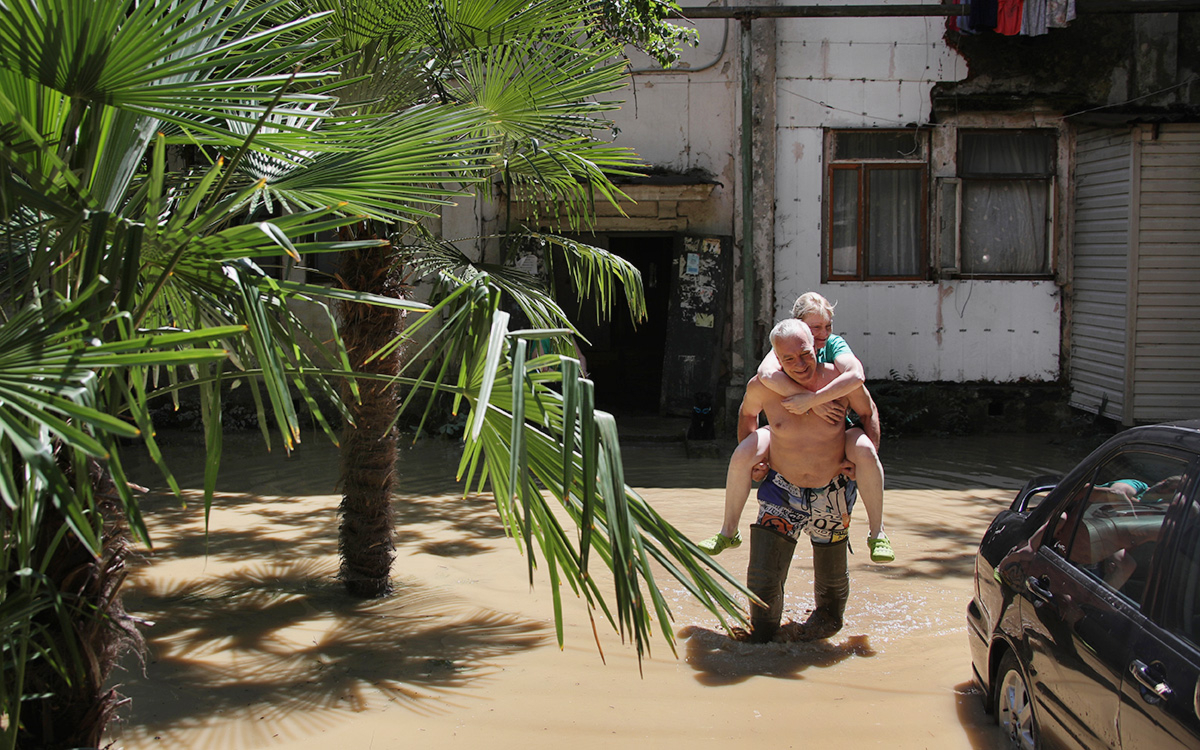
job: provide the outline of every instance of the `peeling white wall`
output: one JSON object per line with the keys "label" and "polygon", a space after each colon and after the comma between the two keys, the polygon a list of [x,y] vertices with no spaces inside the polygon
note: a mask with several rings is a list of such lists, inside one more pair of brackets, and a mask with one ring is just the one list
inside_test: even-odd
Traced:
{"label": "peeling white wall", "polygon": [[[939,81],[961,80],[968,75],[964,61],[943,42],[944,17],[756,20],[776,24],[776,158],[773,293],[757,302],[777,318],[788,316],[795,297],[814,289],[838,304],[834,325],[864,362],[869,378],[885,378],[891,373],[924,381],[1052,381],[1059,377],[1061,294],[1054,281],[821,282],[822,211],[824,135],[827,128],[942,126],[930,124],[930,90]],[[634,148],[647,164],[675,171],[706,170],[720,182],[700,215],[689,215],[688,233],[740,236],[740,29],[738,21],[706,20],[695,22],[701,39],[671,72],[646,72],[656,66],[647,58],[633,55],[634,84],[613,98],[626,100],[610,117],[620,131],[614,142]],[[469,237],[475,227],[495,226],[495,208],[466,203],[442,213],[447,237]],[[735,330],[740,330],[741,298],[734,296],[731,313]],[[945,138],[931,138],[931,152],[944,158]],[[947,164],[931,163],[931,174],[945,174]],[[731,362],[740,357],[740,350],[725,353]]]}
{"label": "peeling white wall", "polygon": [[625,100],[619,110],[609,114],[619,131],[614,143],[633,148],[647,165],[679,172],[702,168],[721,184],[713,193],[705,216],[694,217],[689,232],[734,235],[735,203],[737,198],[739,135],[740,88],[738,62],[739,27],[737,21],[701,20],[694,23],[699,35],[699,45],[684,50],[678,63],[671,70],[663,71],[650,59],[635,52],[630,55],[634,74],[632,84],[614,97]]}
{"label": "peeling white wall", "polygon": [[778,21],[778,143],[775,278],[775,316],[788,317],[796,296],[815,289],[837,304],[833,329],[844,337],[863,362],[870,378],[899,377],[927,381],[1046,381],[1058,378],[1060,342],[1060,293],[1053,281],[840,282],[821,284],[822,212],[824,128],[930,126],[930,90],[938,80],[960,80],[968,73],[961,58],[943,43],[944,18],[892,18],[884,19],[790,19]]}
{"label": "peeling white wall", "polygon": [[[689,233],[700,235],[734,235],[737,196],[740,88],[738,76],[738,25],[736,21],[702,20],[694,24],[700,33],[698,45],[684,49],[676,66],[664,71],[650,58],[632,49],[627,50],[633,75],[631,84],[605,99],[620,102],[619,109],[604,113],[617,130],[613,143],[634,149],[645,165],[680,172],[701,168],[719,182],[701,209],[685,206]],[[441,209],[444,237],[455,239],[471,238],[460,246],[478,245],[475,236],[498,232],[503,221],[499,204],[462,198]],[[488,254],[493,251],[494,242],[489,242]]]}
{"label": "peeling white wall", "polygon": [[[1057,379],[1060,330],[1059,290],[1053,281],[954,280],[935,283],[909,283],[835,284],[816,287],[832,302],[836,302],[834,330],[844,337],[863,362],[869,378],[880,379],[891,376],[922,381],[1051,381]],[[790,303],[779,314],[790,315]]]}

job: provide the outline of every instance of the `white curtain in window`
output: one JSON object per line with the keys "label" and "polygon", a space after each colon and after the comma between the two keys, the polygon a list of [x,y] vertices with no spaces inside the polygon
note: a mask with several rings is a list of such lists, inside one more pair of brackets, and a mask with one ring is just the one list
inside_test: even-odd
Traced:
{"label": "white curtain in window", "polygon": [[922,179],[923,172],[919,169],[872,169],[869,173],[869,210],[867,234],[868,274],[872,276],[920,276],[922,267],[920,255]]}
{"label": "white curtain in window", "polygon": [[962,239],[962,272],[972,274],[1040,274],[1050,272],[1047,263],[1047,212],[1049,183],[1044,180],[963,180]]}
{"label": "white curtain in window", "polygon": [[832,172],[832,184],[833,200],[830,245],[832,256],[832,275],[858,277],[858,170],[837,169]]}
{"label": "white curtain in window", "polygon": [[1045,132],[963,133],[961,142],[959,170],[962,177],[962,272],[972,274],[1028,275],[1048,273],[1048,211],[1054,152],[1053,135]]}

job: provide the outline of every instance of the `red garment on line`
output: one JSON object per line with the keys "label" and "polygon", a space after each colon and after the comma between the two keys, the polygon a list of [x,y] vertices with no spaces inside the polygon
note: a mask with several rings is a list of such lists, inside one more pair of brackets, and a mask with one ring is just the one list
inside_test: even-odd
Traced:
{"label": "red garment on line", "polygon": [[998,0],[997,23],[995,32],[1006,35],[1017,35],[1021,33],[1024,0]]}

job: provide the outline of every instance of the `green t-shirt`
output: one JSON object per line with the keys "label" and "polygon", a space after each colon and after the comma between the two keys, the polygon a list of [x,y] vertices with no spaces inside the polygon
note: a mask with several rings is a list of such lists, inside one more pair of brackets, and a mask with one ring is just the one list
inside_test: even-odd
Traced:
{"label": "green t-shirt", "polygon": [[817,360],[821,363],[834,363],[837,357],[843,354],[853,354],[850,348],[843,338],[835,334],[830,336],[827,340],[826,344],[817,354]]}
{"label": "green t-shirt", "polygon": [[[828,338],[826,344],[817,354],[817,359],[819,363],[833,363],[837,357],[843,354],[854,354],[843,338],[835,334]],[[846,418],[847,426],[859,426],[856,417],[852,416],[853,412],[848,412]]]}

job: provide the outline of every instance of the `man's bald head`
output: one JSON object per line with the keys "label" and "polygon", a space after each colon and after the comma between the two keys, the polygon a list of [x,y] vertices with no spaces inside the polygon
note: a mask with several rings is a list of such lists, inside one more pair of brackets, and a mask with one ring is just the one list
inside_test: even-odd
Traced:
{"label": "man's bald head", "polygon": [[780,322],[771,330],[771,344],[776,357],[784,373],[794,381],[806,388],[812,383],[818,371],[816,355],[814,348],[814,338],[808,325],[799,319],[791,318]]}
{"label": "man's bald head", "polygon": [[775,346],[778,340],[786,338],[801,337],[811,346],[814,341],[811,330],[808,325],[798,318],[790,318],[779,321],[770,333],[770,340],[773,347]]}

